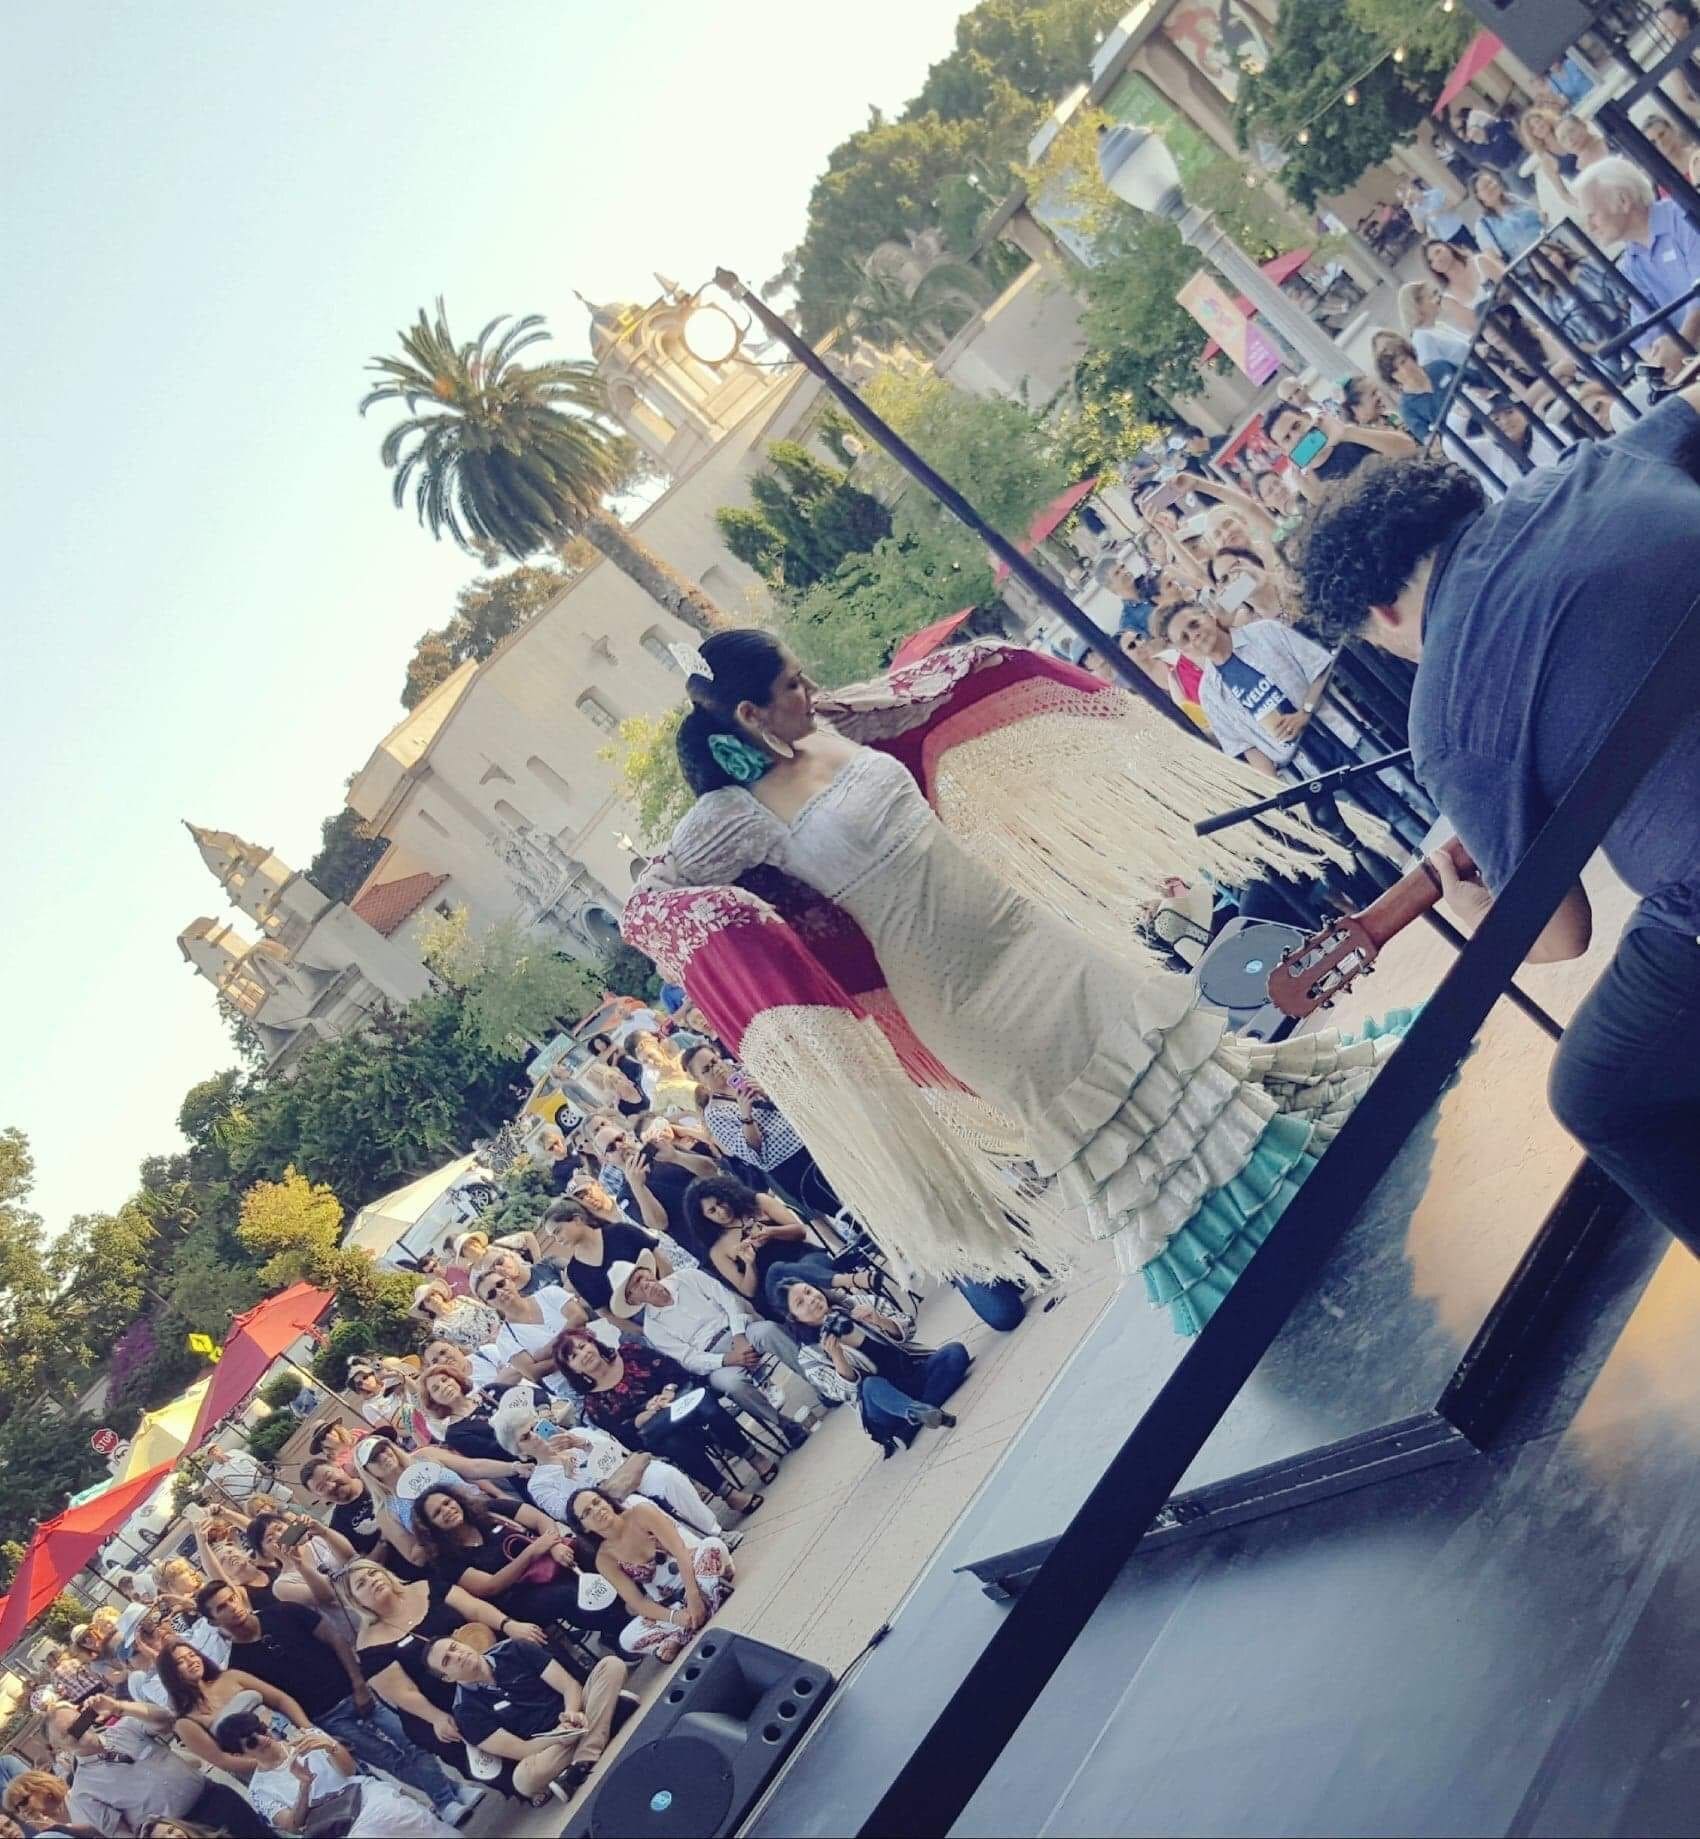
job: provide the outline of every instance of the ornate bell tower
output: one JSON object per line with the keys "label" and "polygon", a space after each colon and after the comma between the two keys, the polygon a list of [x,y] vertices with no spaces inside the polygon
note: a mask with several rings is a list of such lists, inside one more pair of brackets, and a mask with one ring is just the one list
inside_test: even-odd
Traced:
{"label": "ornate bell tower", "polygon": [[[628,302],[598,306],[578,296],[591,315],[591,350],[606,388],[611,414],[657,464],[675,479],[694,465],[774,386],[775,373],[753,359],[742,346],[738,328],[721,306],[701,301],[664,276],[656,276],[662,295],[646,309]],[[722,348],[727,355],[710,362],[698,353]],[[693,335],[687,344],[687,323]]]}

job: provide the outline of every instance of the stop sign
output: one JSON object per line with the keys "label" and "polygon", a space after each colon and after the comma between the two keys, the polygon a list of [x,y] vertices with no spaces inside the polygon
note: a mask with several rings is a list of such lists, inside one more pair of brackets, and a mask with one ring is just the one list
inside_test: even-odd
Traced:
{"label": "stop sign", "polygon": [[102,1426],[92,1433],[90,1440],[92,1448],[101,1456],[110,1456],[118,1447],[120,1439],[116,1431]]}

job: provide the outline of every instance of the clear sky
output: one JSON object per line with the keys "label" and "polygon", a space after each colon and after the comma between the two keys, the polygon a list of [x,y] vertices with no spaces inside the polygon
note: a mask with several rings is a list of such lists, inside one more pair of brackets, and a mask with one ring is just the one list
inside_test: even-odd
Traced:
{"label": "clear sky", "polygon": [[188,1086],[232,1060],[209,987],[180,959],[174,935],[196,915],[228,916],[179,819],[232,829],[304,868],[347,777],[395,718],[406,655],[476,569],[391,506],[377,451],[384,416],[356,417],[364,361],[440,292],[462,337],[499,312],[544,312],[571,356],[587,348],[575,287],[593,299],[653,298],[652,269],[694,285],[724,262],[761,281],[800,236],[807,194],[831,147],[878,105],[899,107],[948,47],[962,0],[863,0],[850,12],[772,0],[638,0],[616,8],[569,0],[417,0],[57,2],[11,9],[0,86],[0,330],[8,356],[0,389],[0,536],[4,553],[3,918],[6,1017],[0,1045],[0,1123],[24,1127],[38,1157],[37,1204],[50,1226],[125,1198],[142,1155],[176,1147],[175,1110]]}

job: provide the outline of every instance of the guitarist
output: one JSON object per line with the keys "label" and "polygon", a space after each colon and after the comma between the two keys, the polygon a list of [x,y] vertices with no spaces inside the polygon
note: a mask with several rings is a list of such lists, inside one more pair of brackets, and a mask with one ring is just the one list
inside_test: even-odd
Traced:
{"label": "guitarist", "polygon": [[[1558,464],[1528,474],[1490,506],[1473,477],[1437,458],[1408,458],[1369,468],[1309,516],[1298,563],[1308,627],[1332,646],[1356,635],[1418,665],[1409,725],[1415,768],[1481,871],[1481,883],[1461,881],[1450,862],[1441,870],[1450,904],[1468,924],[1479,919],[1700,592],[1700,385],[1668,397],[1625,433],[1571,449]],[[1640,1205],[1700,1254],[1700,750],[1699,708],[1617,817],[1603,847],[1615,870],[1642,898],[1609,964],[1568,1027],[1552,1069],[1549,1095],[1558,1119]],[[1567,895],[1529,956],[1535,962],[1575,958],[1589,947],[1593,913],[1580,884]]]}

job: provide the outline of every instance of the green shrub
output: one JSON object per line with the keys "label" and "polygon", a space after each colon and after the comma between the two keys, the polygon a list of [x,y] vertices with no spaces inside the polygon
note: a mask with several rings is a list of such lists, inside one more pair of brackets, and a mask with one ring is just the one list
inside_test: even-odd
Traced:
{"label": "green shrub", "polygon": [[281,1410],[288,1406],[301,1392],[304,1383],[301,1377],[293,1371],[285,1371],[272,1377],[256,1392],[259,1400],[276,1410]]}
{"label": "green shrub", "polygon": [[292,1435],[301,1427],[300,1420],[286,1410],[276,1412],[251,1430],[248,1439],[250,1452],[258,1462],[272,1462]]}

